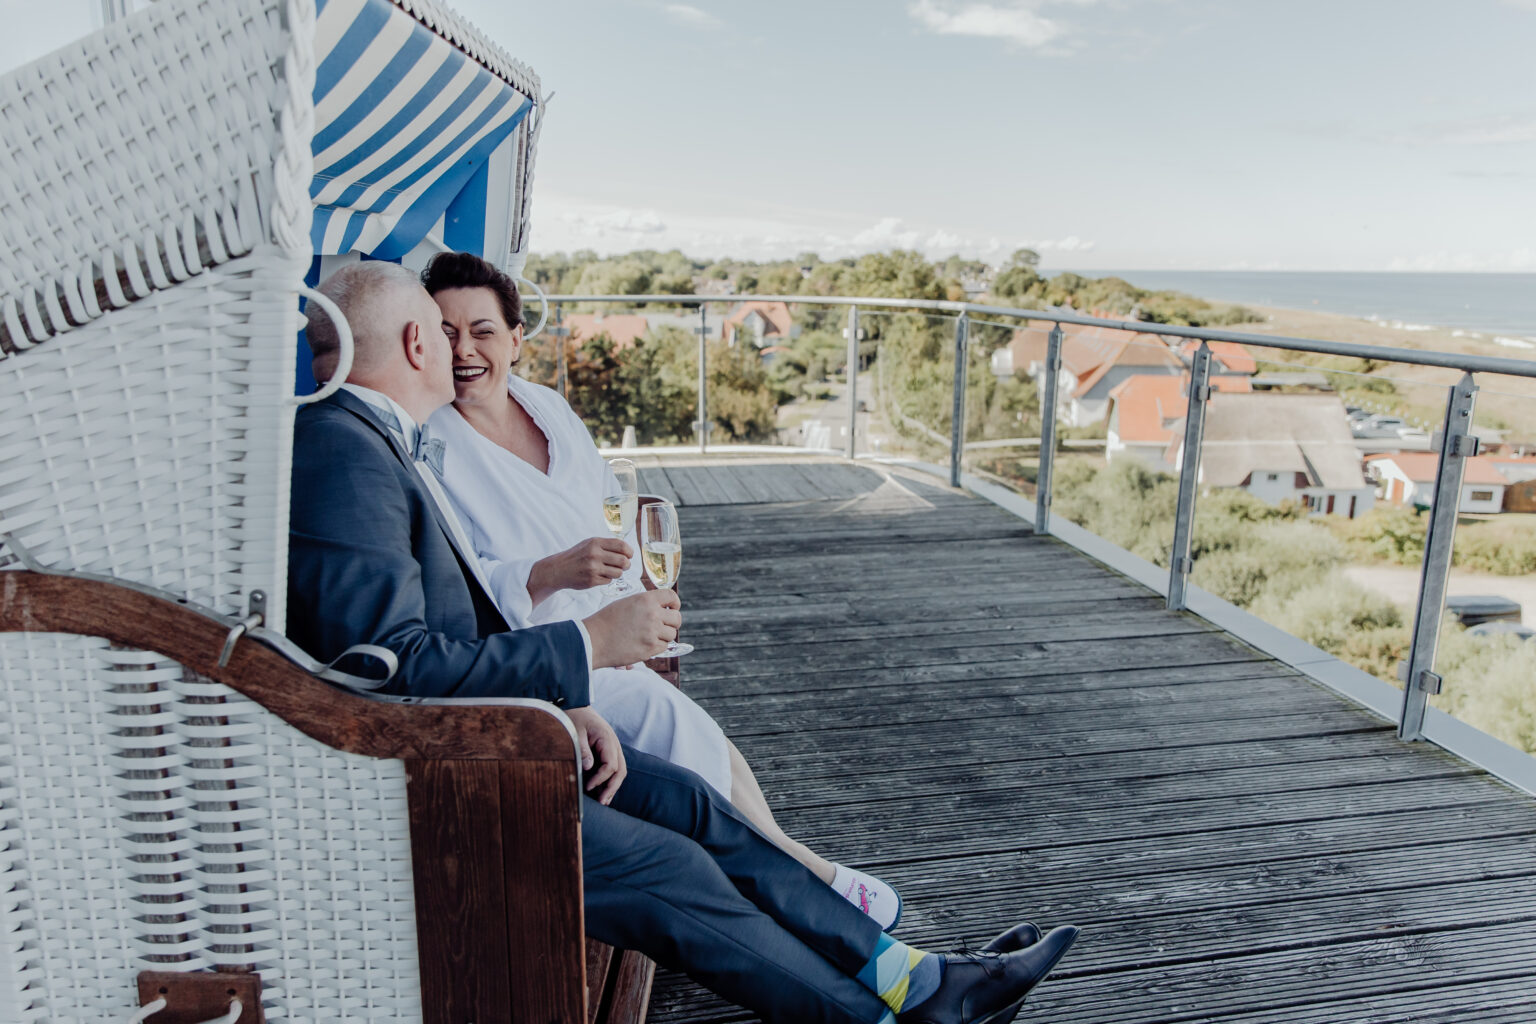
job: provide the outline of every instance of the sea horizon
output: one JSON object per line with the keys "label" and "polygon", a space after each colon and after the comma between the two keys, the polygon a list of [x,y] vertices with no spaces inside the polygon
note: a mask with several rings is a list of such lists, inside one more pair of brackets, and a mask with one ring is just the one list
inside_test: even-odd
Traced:
{"label": "sea horizon", "polygon": [[1445,328],[1482,336],[1512,349],[1536,349],[1536,273],[1480,272],[1370,271],[1164,270],[1042,268],[1043,274],[1077,273],[1087,277],[1119,277],[1141,289],[1179,291],[1212,301],[1329,313],[1357,317],[1407,329]]}

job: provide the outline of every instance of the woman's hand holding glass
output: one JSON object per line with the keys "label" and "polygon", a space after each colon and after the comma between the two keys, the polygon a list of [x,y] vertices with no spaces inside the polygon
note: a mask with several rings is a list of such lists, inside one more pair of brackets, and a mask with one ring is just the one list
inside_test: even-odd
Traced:
{"label": "woman's hand holding glass", "polygon": [[559,589],[583,590],[606,585],[621,577],[636,552],[623,540],[608,538],[590,538],[554,555],[549,556],[534,563],[529,573],[528,590],[535,606]]}
{"label": "woman's hand holding glass", "polygon": [[[603,509],[606,523],[612,536],[621,542],[634,526],[638,501],[638,480],[635,464],[629,459],[611,459],[608,464],[613,474],[610,491],[603,499]],[[634,592],[639,589],[620,576],[613,579],[604,592],[611,596],[620,596]]]}

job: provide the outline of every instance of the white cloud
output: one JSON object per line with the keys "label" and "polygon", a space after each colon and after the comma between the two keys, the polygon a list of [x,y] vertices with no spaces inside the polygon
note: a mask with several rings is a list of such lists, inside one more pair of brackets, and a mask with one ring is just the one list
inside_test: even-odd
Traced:
{"label": "white cloud", "polygon": [[667,225],[654,210],[621,209],[600,209],[568,210],[559,214],[561,222],[569,232],[577,236],[595,239],[605,239],[618,237],[652,235],[666,232]]}
{"label": "white cloud", "polygon": [[1082,254],[1093,251],[1095,243],[1073,235],[1055,239],[1008,239],[975,237],[941,227],[924,229],[889,216],[863,227],[749,217],[709,217],[696,214],[605,206],[547,193],[535,201],[532,245],[537,252],[569,251],[586,248],[608,255],[640,248],[677,249],[697,258],[730,257],[759,260],[786,259],[811,251],[829,260],[900,248],[918,251],[933,260],[955,255],[999,264],[1018,248],[1032,248],[1041,253]]}
{"label": "white cloud", "polygon": [[961,35],[1000,39],[1032,49],[1044,47],[1061,37],[1067,30],[1059,23],[1036,12],[1034,3],[944,3],[937,0],[916,0],[908,5],[908,13],[929,31],[943,35]]}
{"label": "white cloud", "polygon": [[1457,252],[1442,250],[1409,256],[1399,256],[1392,259],[1387,268],[1392,271],[1444,272],[1525,272],[1536,271],[1536,249],[1524,247],[1512,250],[1497,252]]}
{"label": "white cloud", "polygon": [[1424,125],[1410,131],[1393,135],[1391,141],[1413,145],[1478,146],[1536,142],[1536,113],[1521,113]]}
{"label": "white cloud", "polygon": [[662,6],[663,12],[675,21],[687,27],[700,28],[716,28],[721,26],[721,20],[714,15],[697,7],[685,4],[675,3],[669,3]]}

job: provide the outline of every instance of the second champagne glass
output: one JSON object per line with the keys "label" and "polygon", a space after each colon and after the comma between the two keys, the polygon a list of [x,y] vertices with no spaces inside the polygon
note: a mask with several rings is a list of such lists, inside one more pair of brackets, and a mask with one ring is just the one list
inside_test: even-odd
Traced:
{"label": "second champagne glass", "polygon": [[[679,574],[682,551],[676,509],[670,502],[660,501],[647,504],[640,512],[639,534],[645,571],[654,585],[659,589],[672,588]],[[680,657],[693,651],[692,645],[674,640],[657,657]]]}
{"label": "second champagne glass", "polygon": [[[615,538],[622,539],[629,533],[634,524],[638,499],[638,487],[636,467],[633,461],[621,457],[608,461],[614,479],[610,483],[610,492],[603,497],[603,508],[606,525]],[[605,588],[605,593],[616,597],[636,592],[638,588],[620,575]]]}

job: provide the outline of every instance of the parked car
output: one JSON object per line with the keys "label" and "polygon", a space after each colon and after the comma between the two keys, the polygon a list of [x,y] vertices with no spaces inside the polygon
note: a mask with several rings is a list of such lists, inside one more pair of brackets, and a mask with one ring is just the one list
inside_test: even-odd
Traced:
{"label": "parked car", "polygon": [[1353,436],[1367,438],[1399,438],[1399,430],[1410,426],[1399,417],[1377,415],[1369,417],[1355,425],[1352,429]]}
{"label": "parked car", "polygon": [[1459,595],[1446,598],[1445,607],[1461,625],[1468,628],[1492,622],[1506,622],[1518,625],[1522,620],[1522,608],[1520,604],[1510,599],[1493,595]]}
{"label": "parked car", "polygon": [[1484,636],[1491,636],[1514,635],[1523,640],[1531,640],[1536,639],[1536,629],[1519,623],[1502,620],[1495,620],[1471,627],[1467,632],[1471,635]]}

